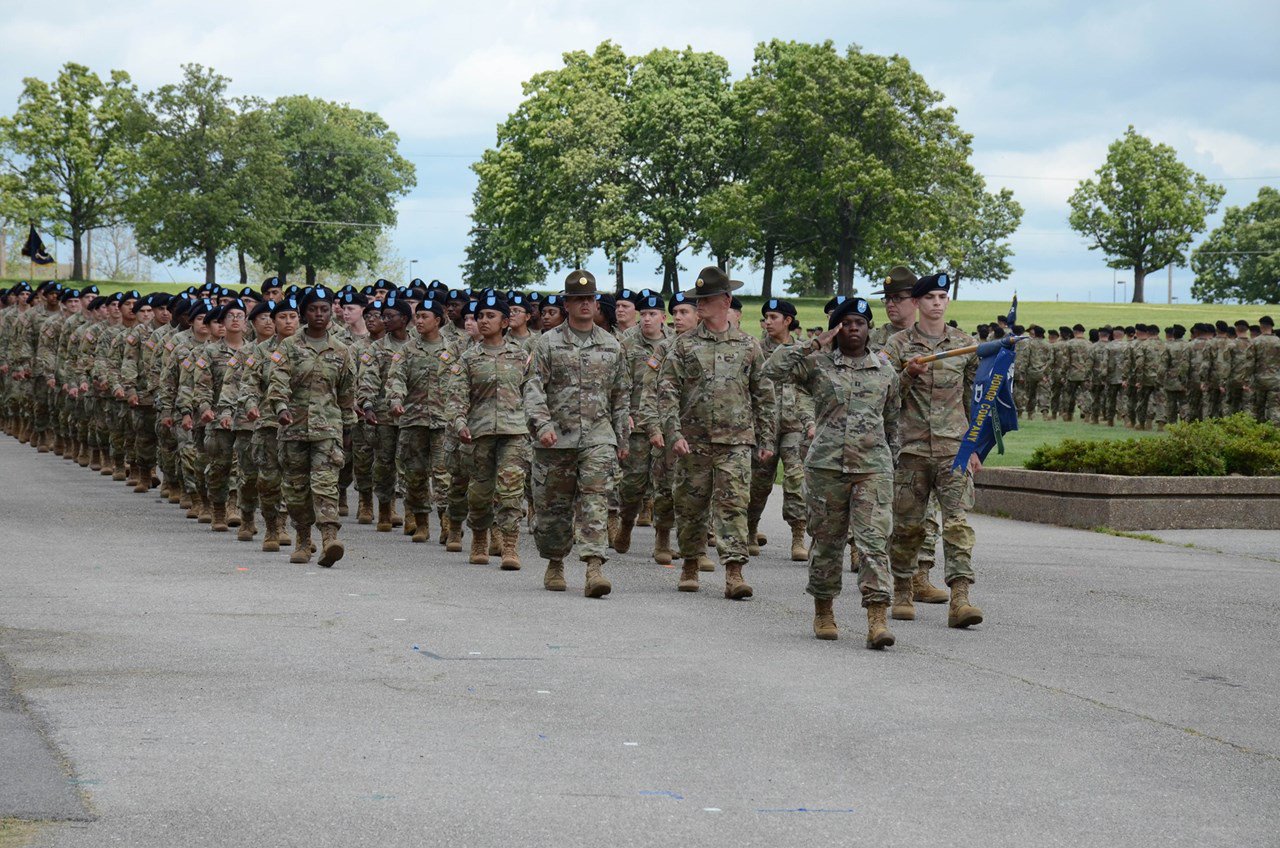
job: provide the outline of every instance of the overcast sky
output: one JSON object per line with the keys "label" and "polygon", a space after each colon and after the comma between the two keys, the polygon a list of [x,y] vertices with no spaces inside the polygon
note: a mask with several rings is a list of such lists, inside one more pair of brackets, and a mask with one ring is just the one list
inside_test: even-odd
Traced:
{"label": "overcast sky", "polygon": [[[1103,160],[1107,145],[1129,126],[1176,148],[1185,162],[1228,188],[1224,206],[1249,203],[1263,184],[1280,185],[1280,69],[1275,42],[1280,34],[1280,4],[1273,2],[949,2],[688,2],[425,2],[312,0],[306,3],[237,0],[209,3],[92,1],[42,4],[38,20],[27,13],[4,15],[0,27],[0,109],[11,112],[25,75],[51,79],[65,61],[80,61],[104,75],[112,68],[124,68],[144,90],[178,79],[181,63],[199,62],[233,78],[233,93],[271,97],[302,92],[381,113],[401,138],[401,152],[417,166],[418,187],[401,202],[395,247],[420,277],[459,280],[474,178],[468,166],[494,139],[495,126],[520,102],[522,82],[539,70],[559,66],[561,53],[612,39],[633,55],[661,46],[715,51],[726,57],[736,77],[748,73],[755,44],[771,38],[858,44],[870,52],[902,55],[956,106],[960,123],[974,138],[974,163],[992,187],[1009,186],[1027,211],[1013,242],[1015,274],[1010,281],[962,290],[962,296],[1003,299],[1016,287],[1025,300],[1112,300],[1112,271],[1066,226],[1066,197]],[[661,284],[655,256],[642,255],[626,270],[628,285]],[[1188,301],[1192,273],[1181,267],[1174,274],[1174,297]],[[1148,301],[1164,302],[1165,277],[1148,279]],[[741,268],[736,274],[758,289],[760,272]],[[696,271],[705,258],[685,256],[685,266]]]}

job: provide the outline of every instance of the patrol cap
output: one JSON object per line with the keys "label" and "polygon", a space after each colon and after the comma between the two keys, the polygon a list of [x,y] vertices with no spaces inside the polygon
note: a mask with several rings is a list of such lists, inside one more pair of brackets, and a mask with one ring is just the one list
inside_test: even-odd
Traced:
{"label": "patrol cap", "polygon": [[638,311],[644,311],[655,310],[661,312],[665,312],[665,303],[662,296],[650,293],[642,297],[637,296],[636,307]]}
{"label": "patrol cap", "polygon": [[873,295],[891,295],[905,292],[910,293],[918,279],[907,267],[899,265],[891,269],[888,274],[880,291],[872,292]]}
{"label": "patrol cap", "polygon": [[272,303],[269,301],[264,301],[257,304],[248,314],[248,318],[251,322],[264,314],[270,316],[272,313]]}
{"label": "patrol cap", "polygon": [[676,292],[667,303],[667,311],[673,315],[675,307],[682,304],[692,306],[696,306],[692,299],[684,292]]}
{"label": "patrol cap", "polygon": [[406,321],[410,320],[412,316],[412,307],[406,300],[394,297],[390,297],[383,303],[382,312],[395,311],[399,313],[404,317]]}
{"label": "patrol cap", "polygon": [[950,285],[949,276],[945,273],[938,273],[919,278],[913,286],[911,292],[912,298],[921,298],[933,291],[949,291]]}
{"label": "patrol cap", "polygon": [[273,304],[272,309],[273,318],[288,312],[300,313],[300,305],[296,296],[287,296]]}
{"label": "patrol cap", "polygon": [[417,305],[416,312],[428,311],[433,313],[443,322],[445,314],[444,305],[441,301],[431,298],[427,298]]}
{"label": "patrol cap", "polygon": [[505,317],[509,317],[510,313],[509,306],[505,299],[499,295],[495,294],[490,294],[483,297],[481,300],[475,301],[476,307],[475,313],[478,317],[479,310],[495,310],[501,313]]}
{"label": "patrol cap", "polygon": [[865,299],[858,297],[849,297],[831,312],[828,321],[828,329],[834,329],[840,325],[844,317],[851,315],[862,316],[870,327],[874,325],[873,315],[869,304]]}
{"label": "patrol cap", "polygon": [[846,296],[837,295],[829,300],[824,307],[824,313],[829,315],[839,306],[849,299]]}

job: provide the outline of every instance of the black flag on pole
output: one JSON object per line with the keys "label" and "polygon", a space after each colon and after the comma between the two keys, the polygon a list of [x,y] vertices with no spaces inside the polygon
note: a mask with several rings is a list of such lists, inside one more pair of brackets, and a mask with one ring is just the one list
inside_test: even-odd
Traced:
{"label": "black flag on pole", "polygon": [[47,254],[42,241],[33,225],[31,225],[28,238],[24,246],[21,251],[21,255],[28,257],[36,264],[43,265],[52,264],[55,260]]}

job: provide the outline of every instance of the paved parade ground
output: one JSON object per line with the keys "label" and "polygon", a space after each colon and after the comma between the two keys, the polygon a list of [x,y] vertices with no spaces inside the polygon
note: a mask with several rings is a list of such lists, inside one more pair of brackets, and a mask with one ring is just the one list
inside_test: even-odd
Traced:
{"label": "paved parade ground", "polygon": [[946,606],[920,606],[916,622],[891,622],[899,644],[880,654],[863,648],[864,617],[849,589],[836,605],[840,641],[814,641],[804,567],[784,560],[786,533],[773,501],[763,526],[771,542],[745,571],[757,597],[740,604],[721,598],[722,572],[706,576],[697,596],[675,592],[676,571],[651,562],[652,530],[638,529],[632,552],[606,564],[615,592],[602,602],[581,597],[581,564],[570,567],[570,593],[545,593],[533,545],[522,538],[523,572],[468,565],[465,556],[347,522],[342,532],[349,553],[332,572],[286,559],[184,519],[179,509],[4,438],[0,456],[0,846],[601,846],[640,845],[1260,846],[1280,843],[1280,532],[1169,534],[1169,544],[978,517],[974,599],[988,620],[968,633],[946,628]]}

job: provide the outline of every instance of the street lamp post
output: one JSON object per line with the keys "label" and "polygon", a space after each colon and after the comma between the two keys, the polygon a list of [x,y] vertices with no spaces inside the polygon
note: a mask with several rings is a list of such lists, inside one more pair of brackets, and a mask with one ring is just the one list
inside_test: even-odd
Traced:
{"label": "street lamp post", "polygon": [[420,261],[416,259],[412,259],[409,263],[409,281],[411,282],[414,278],[414,265]]}

